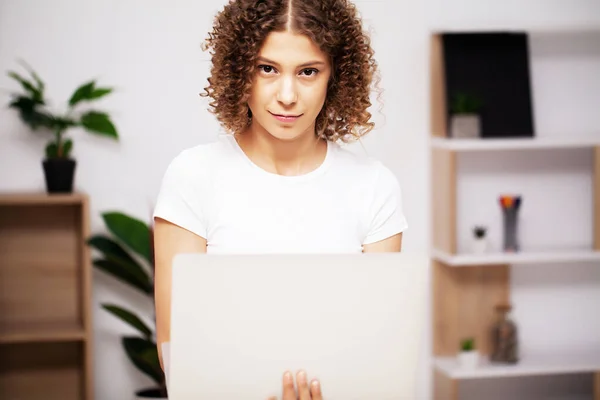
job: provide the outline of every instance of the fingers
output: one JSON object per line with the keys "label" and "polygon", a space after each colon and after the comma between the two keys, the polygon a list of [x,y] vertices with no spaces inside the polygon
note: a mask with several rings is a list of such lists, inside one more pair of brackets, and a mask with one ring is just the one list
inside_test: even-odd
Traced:
{"label": "fingers", "polygon": [[317,379],[315,379],[311,381],[310,386],[310,391],[311,397],[309,397],[309,399],[314,400],[323,400],[321,388],[320,383]]}
{"label": "fingers", "polygon": [[[297,392],[294,383],[294,379],[292,373],[288,371],[285,372],[283,376],[283,381],[282,400],[323,400],[323,398],[320,383],[316,378],[309,382],[305,370],[300,370],[296,375],[297,387]],[[267,400],[277,400],[274,396]]]}
{"label": "fingers", "polygon": [[298,392],[298,399],[301,400],[311,400],[311,396],[308,384],[308,381],[307,376],[305,371],[301,370],[297,373],[296,380],[297,380]]}
{"label": "fingers", "polygon": [[282,400],[297,400],[296,392],[295,389],[294,384],[294,380],[291,372],[287,371],[284,373],[283,380],[283,387]]}

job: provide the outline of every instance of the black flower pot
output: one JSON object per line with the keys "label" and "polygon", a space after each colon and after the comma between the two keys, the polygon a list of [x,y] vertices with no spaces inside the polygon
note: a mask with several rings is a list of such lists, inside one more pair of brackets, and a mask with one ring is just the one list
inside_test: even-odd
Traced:
{"label": "black flower pot", "polygon": [[76,161],[72,159],[53,158],[43,160],[43,166],[47,191],[49,193],[71,193],[73,188],[73,184],[75,172]]}
{"label": "black flower pot", "polygon": [[158,400],[168,400],[167,396],[164,395],[160,389],[156,388],[148,388],[150,389],[145,389],[137,391],[136,394],[136,399],[139,400],[153,399]]}

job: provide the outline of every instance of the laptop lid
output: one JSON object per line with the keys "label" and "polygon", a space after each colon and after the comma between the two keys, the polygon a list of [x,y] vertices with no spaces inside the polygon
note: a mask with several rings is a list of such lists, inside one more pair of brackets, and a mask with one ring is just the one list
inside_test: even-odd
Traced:
{"label": "laptop lid", "polygon": [[180,254],[174,259],[172,288],[171,341],[167,350],[169,400],[207,399],[216,400],[265,400],[271,396],[281,397],[281,380],[284,370],[306,370],[309,379],[320,378],[324,398],[330,400],[415,399],[420,350],[424,335],[426,287],[428,257],[396,253],[368,253],[364,254],[290,255],[234,255]]}

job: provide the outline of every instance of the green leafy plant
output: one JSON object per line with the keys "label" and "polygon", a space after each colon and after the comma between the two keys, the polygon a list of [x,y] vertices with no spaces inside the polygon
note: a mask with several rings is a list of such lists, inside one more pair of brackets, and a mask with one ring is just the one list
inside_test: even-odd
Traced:
{"label": "green leafy plant", "polygon": [[466,338],[462,340],[460,346],[462,351],[473,351],[475,348],[475,339],[473,338]]}
{"label": "green leafy plant", "polygon": [[17,110],[23,123],[34,131],[45,129],[53,133],[53,138],[45,147],[46,158],[69,158],[73,147],[73,140],[65,136],[69,129],[79,127],[90,133],[107,137],[118,140],[119,136],[116,128],[107,113],[99,110],[88,110],[81,112],[77,110],[80,105],[98,100],[112,93],[113,88],[99,87],[94,79],[79,86],[71,95],[65,113],[59,113],[50,111],[46,97],[46,85],[36,72],[24,61],[19,61],[30,77],[26,77],[14,71],[8,71],[8,76],[18,82],[23,90],[19,93],[11,93],[11,100],[8,107]]}
{"label": "green leafy plant", "polygon": [[[153,281],[154,267],[153,232],[149,225],[138,219],[121,212],[106,212],[102,214],[103,220],[111,235],[97,234],[90,237],[87,241],[88,245],[101,253],[101,257],[93,259],[93,265],[102,271],[125,283],[133,289],[145,295],[154,302],[154,286]],[[141,372],[148,376],[156,383],[157,387],[139,391],[150,397],[166,397],[166,386],[164,374],[160,366],[154,330],[133,312],[115,304],[101,304],[105,310],[137,330],[139,334],[135,336],[126,336],[122,338],[122,345],[129,359]]]}
{"label": "green leafy plant", "polygon": [[481,99],[473,94],[471,94],[464,92],[456,92],[453,97],[451,103],[451,110],[452,114],[474,114],[479,113],[482,107],[483,103]]}

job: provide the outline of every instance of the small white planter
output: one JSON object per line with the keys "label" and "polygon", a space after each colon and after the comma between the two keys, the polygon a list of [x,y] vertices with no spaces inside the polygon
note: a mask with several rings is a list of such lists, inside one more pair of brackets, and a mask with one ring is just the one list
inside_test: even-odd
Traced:
{"label": "small white planter", "polygon": [[458,357],[458,362],[461,368],[470,369],[476,368],[478,366],[480,357],[477,350],[473,350],[471,351],[463,351],[459,352]]}
{"label": "small white planter", "polygon": [[457,114],[451,116],[450,129],[450,136],[453,138],[479,138],[481,135],[481,127],[480,116],[477,114]]}
{"label": "small white planter", "polygon": [[472,250],[471,248],[472,253],[477,254],[482,254],[486,252],[488,243],[487,244],[487,239],[486,237],[482,237],[480,238],[473,238],[472,241]]}

